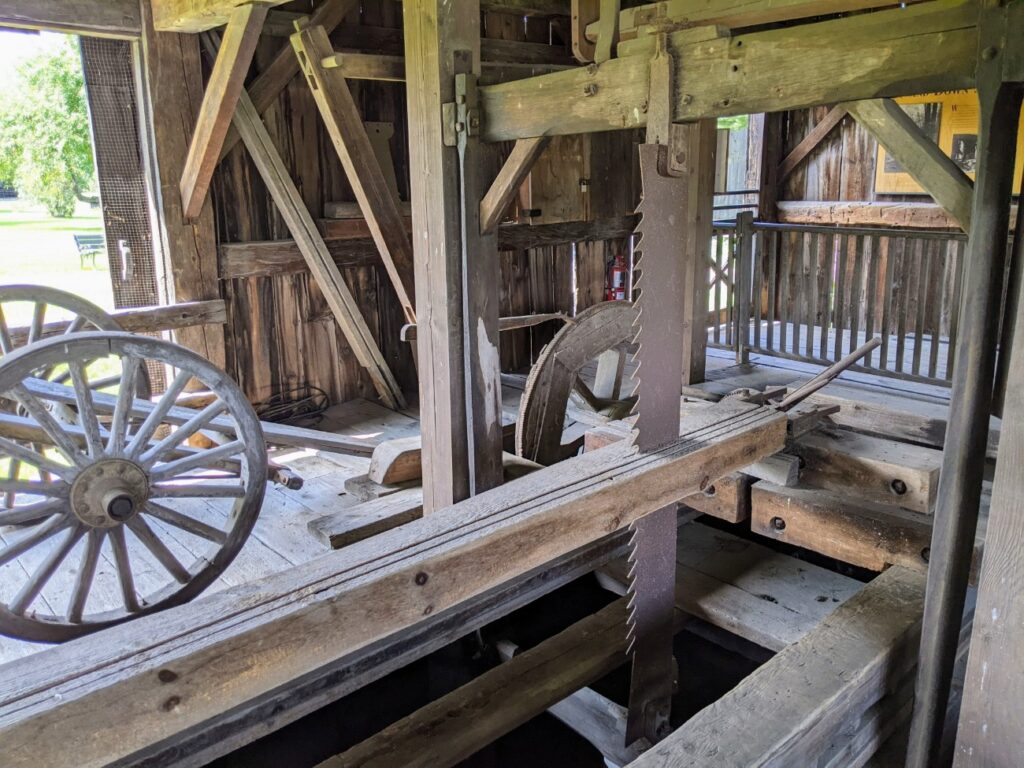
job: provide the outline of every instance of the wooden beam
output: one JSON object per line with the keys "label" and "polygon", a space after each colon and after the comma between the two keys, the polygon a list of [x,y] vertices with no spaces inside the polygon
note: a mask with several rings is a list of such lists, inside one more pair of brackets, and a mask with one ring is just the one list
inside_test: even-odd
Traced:
{"label": "wooden beam", "polygon": [[[659,2],[635,6],[621,11],[619,17],[620,36],[624,39],[631,39],[643,34],[651,34],[650,29],[655,28],[717,24],[734,29],[835,14],[886,7],[892,4],[887,0],[775,0],[760,0],[738,4],[730,0],[711,0],[697,5],[689,0],[663,0]],[[597,24],[587,27],[587,38],[597,40]]]}
{"label": "wooden beam", "polygon": [[1024,752],[1024,731],[1020,728],[1024,669],[1020,630],[1024,614],[1024,552],[1020,545],[1024,523],[1024,477],[1020,470],[1024,457],[1024,389],[1019,385],[1024,379],[1024,311],[1018,311],[1016,318],[1006,318],[1006,322],[1015,322],[1015,329],[1007,382],[1017,382],[1006,387],[1003,415],[1007,427],[1001,443],[1000,459],[996,467],[986,534],[986,549],[981,574],[967,671],[956,739],[955,767],[966,768],[1014,764]]}
{"label": "wooden beam", "polygon": [[[628,237],[635,229],[636,217],[629,216],[584,222],[572,222],[543,225],[515,224],[498,226],[498,247],[500,251],[528,250],[534,248]],[[294,240],[276,240],[225,244],[220,246],[220,272],[223,279],[276,275],[281,273],[307,271],[308,267]],[[325,237],[324,241],[332,257],[340,268],[365,266],[379,263],[379,255],[367,229],[357,237]]]}
{"label": "wooden beam", "polygon": [[960,223],[965,232],[970,230],[974,183],[950,157],[946,155],[930,137],[926,135],[907,113],[891,99],[872,99],[847,103],[843,105],[862,126],[866,128],[911,177]]}
{"label": "wooden beam", "polygon": [[[141,40],[143,98],[141,105],[148,117],[148,136],[153,160],[151,169],[155,200],[154,249],[159,252],[166,276],[166,300],[172,304],[219,300],[221,295],[216,232],[212,205],[205,205],[198,216],[187,222],[183,213],[179,184],[189,151],[190,129],[194,126],[201,107],[203,90],[201,53],[198,40],[193,36],[154,32],[149,2],[140,2],[144,28]],[[174,339],[221,368],[227,367],[223,326],[202,325],[178,329]],[[167,114],[178,115],[180,119],[166,119]]]}
{"label": "wooden beam", "polygon": [[[248,90],[251,99],[261,115],[275,103],[286,86],[300,72],[299,63],[290,42],[284,44],[274,58],[251,84]],[[335,30],[349,13],[356,7],[358,0],[325,0],[309,18],[309,25],[324,27],[329,34]],[[221,159],[236,146],[241,139],[233,126],[225,139],[221,153]]]}
{"label": "wooden beam", "polygon": [[308,527],[311,534],[330,549],[340,549],[421,518],[423,513],[423,498],[421,489],[415,488],[365,501],[347,509],[317,518],[309,522]]}
{"label": "wooden beam", "polygon": [[753,672],[726,695],[704,709],[632,765],[636,768],[680,768],[684,766],[813,765],[841,728],[883,698],[899,678],[914,665],[924,597],[924,579],[920,574],[894,567],[868,584],[864,589],[823,620],[818,627]]}
{"label": "wooden beam", "polygon": [[[253,3],[253,0],[152,0],[154,25],[157,31],[197,33],[203,31],[230,24],[235,15],[241,8]],[[271,7],[283,4],[289,0],[255,0],[265,6],[264,15]]]}
{"label": "wooden beam", "polygon": [[494,233],[518,190],[529,174],[531,169],[550,141],[549,136],[518,140],[480,204],[481,231],[485,234]]}
{"label": "wooden beam", "polygon": [[[694,40],[690,29],[668,34],[669,47],[677,69],[673,119],[677,122],[730,115],[798,109],[825,103],[973,87],[977,45],[977,5],[971,0],[936,0],[910,7],[740,35]],[[646,53],[613,60],[598,66],[481,88],[485,140],[504,141],[536,136],[624,129],[645,126],[649,84],[648,57]]]}
{"label": "wooden beam", "polygon": [[[442,0],[403,4],[409,124],[410,170],[417,296],[419,381],[423,442],[430,448],[423,457],[424,507],[427,514],[501,482],[500,372],[498,368],[498,269],[495,237],[480,235],[479,202],[483,195],[480,175],[484,158],[479,136],[479,117],[475,76],[479,74],[480,29],[478,0],[455,5]],[[443,125],[461,124],[460,147],[446,146]],[[459,121],[445,106],[466,112]],[[463,85],[457,101],[456,79]]]}
{"label": "wooden beam", "polygon": [[[362,79],[392,82],[405,82],[405,66],[404,57],[395,55],[356,53],[334,53],[322,62],[324,68],[337,68],[346,79]],[[481,63],[480,85],[487,85],[521,79],[571,68],[567,65],[551,64],[497,62],[484,59]]]}
{"label": "wooden beam", "polygon": [[405,407],[405,398],[377,345],[352,294],[340,274],[268,132],[248,95],[242,92],[234,118],[234,123],[274,201],[286,223],[358,361],[367,371],[382,401],[393,408]]}
{"label": "wooden beam", "polygon": [[786,157],[779,166],[777,173],[777,183],[784,181],[832,131],[843,119],[848,114],[845,106],[839,105],[832,108],[797,145]]}
{"label": "wooden beam", "polygon": [[57,31],[67,33],[106,37],[136,38],[143,34],[139,0],[107,0],[100,2],[93,0],[6,0],[0,10],[0,26],[20,29]]}
{"label": "wooden beam", "polygon": [[846,201],[778,201],[777,206],[777,220],[782,223],[819,225],[864,226],[916,229],[944,229],[959,228],[957,221],[939,205],[928,203]]}
{"label": "wooden beam", "polygon": [[201,214],[212,177],[250,66],[269,6],[260,1],[237,6],[232,11],[203,99],[192,137],[180,184],[183,214],[186,219],[195,219]]}
{"label": "wooden beam", "polygon": [[[152,333],[189,328],[199,325],[212,324],[222,325],[227,322],[226,304],[222,299],[193,302],[171,305],[123,309],[114,311],[111,315],[124,331],[136,333]],[[39,338],[45,338],[65,333],[71,324],[69,320],[49,322],[43,327]],[[30,329],[26,327],[10,328],[11,341],[16,346],[24,345],[27,341]]]}
{"label": "wooden beam", "polygon": [[[759,481],[751,489],[751,531],[790,545],[799,546],[859,567],[880,571],[893,564],[925,573],[928,567],[932,530],[932,517],[860,499],[848,493],[841,496],[821,489],[808,487],[784,488]],[[981,543],[975,549],[975,569],[980,561]]]}
{"label": "wooden beam", "polygon": [[[232,713],[328,667],[336,668],[359,653],[434,616],[458,609],[465,602],[630,525],[633,520],[699,489],[699,485],[781,448],[785,438],[785,416],[773,410],[728,403],[704,411],[677,442],[652,454],[636,457],[629,447],[612,447],[546,468],[390,532],[236,590],[226,590],[173,610],[141,618],[116,629],[117,641],[107,632],[13,662],[0,698],[0,733],[6,767],[19,768],[63,763],[71,748],[78,764],[112,762],[148,751],[181,733],[186,739]],[[91,658],[88,671],[72,677],[67,674],[84,657]],[[329,643],[314,641],[328,623],[332,629]],[[97,730],[97,713],[110,713]],[[84,723],[77,735],[68,724]]]}
{"label": "wooden beam", "polygon": [[836,493],[885,505],[895,506],[930,515],[935,502],[942,459],[941,450],[859,434],[844,430],[813,431],[788,444],[787,450],[802,460],[800,479],[804,484],[825,489]]}
{"label": "wooden beam", "polygon": [[345,78],[338,69],[325,69],[320,62],[333,53],[326,31],[323,27],[306,26],[290,39],[334,147],[337,153],[404,312],[407,323],[417,322],[413,301],[414,292],[413,251],[402,214],[374,152],[368,133]]}

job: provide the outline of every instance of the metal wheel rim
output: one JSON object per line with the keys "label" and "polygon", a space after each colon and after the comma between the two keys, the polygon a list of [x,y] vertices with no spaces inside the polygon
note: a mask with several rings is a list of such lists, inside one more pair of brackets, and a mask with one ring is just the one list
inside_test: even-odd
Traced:
{"label": "metal wheel rim", "polygon": [[[112,432],[121,409],[125,437],[120,446],[113,445],[110,436],[99,434],[103,450],[90,444],[89,436],[78,433],[79,466],[68,466],[56,489],[47,489],[46,516],[0,548],[0,564],[5,566],[21,557],[10,558],[11,549],[39,534],[46,525],[60,526],[20,554],[45,549],[43,564],[29,572],[16,597],[0,600],[0,633],[27,641],[60,642],[188,601],[208,587],[232,563],[251,531],[263,500],[267,471],[264,440],[258,418],[236,384],[207,360],[170,342],[121,332],[85,332],[38,342],[0,359],[0,395],[25,398],[24,383],[36,388],[49,385],[31,375],[56,361],[93,361],[111,354],[123,360],[155,360],[174,367],[176,375],[155,410],[163,403],[169,406],[193,377],[218,396],[216,402],[199,413],[210,415],[189,431],[186,423],[179,438],[153,436],[134,444],[132,437],[167,422],[155,417],[148,428],[144,418],[132,418],[128,406],[146,407],[130,397],[92,396],[92,410],[80,398],[92,390],[80,387],[81,373],[74,387],[60,387],[59,397],[76,397],[84,413],[113,410]],[[188,572],[186,582],[165,566],[166,586],[144,595],[137,593],[130,555],[121,563],[119,539],[150,549],[131,521],[142,520],[151,533],[178,528],[150,510],[181,497],[208,499],[218,485],[232,485],[233,507],[218,538],[192,564],[177,563]],[[20,607],[14,605],[45,568],[48,559],[59,558],[55,572],[78,564],[78,574],[88,570],[87,551],[98,546],[96,557],[113,561],[123,597],[122,607],[88,613],[88,599],[96,574],[95,565],[87,580],[80,618],[72,620],[71,614],[79,589],[77,580],[63,617],[33,609],[50,578],[44,576],[36,597]],[[146,464],[147,489],[131,519],[103,529],[84,523],[75,501],[88,491],[75,491],[78,479],[101,477],[119,457],[132,459],[126,463]],[[175,468],[199,454],[213,454],[199,466],[236,462],[238,483],[205,482]],[[180,444],[192,434],[213,428],[234,435],[233,448],[183,449]],[[0,437],[0,455],[10,458],[11,442]],[[37,422],[51,430],[62,427],[66,438],[72,426]],[[61,557],[58,553],[75,533],[79,536]],[[1,521],[26,506],[0,512]],[[44,396],[29,392],[29,396],[44,400]],[[127,588],[122,568],[129,573]],[[97,505],[82,504],[89,511]],[[9,480],[0,481],[2,490]]]}

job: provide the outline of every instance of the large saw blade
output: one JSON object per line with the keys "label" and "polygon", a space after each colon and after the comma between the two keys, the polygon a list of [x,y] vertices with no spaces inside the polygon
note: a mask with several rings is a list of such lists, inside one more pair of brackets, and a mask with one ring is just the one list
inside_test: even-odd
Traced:
{"label": "large saw blade", "polygon": [[[682,265],[687,187],[685,181],[667,174],[667,147],[645,143],[639,147],[643,198],[638,210],[641,216],[635,265],[639,269],[636,329],[637,397],[634,445],[642,452],[655,450],[679,438],[679,406],[683,345],[684,298]],[[632,656],[632,674],[626,734],[627,745],[644,736],[653,744],[668,735],[674,672],[672,653],[677,525],[677,505],[672,504],[637,520],[633,525],[630,558],[628,643]]]}

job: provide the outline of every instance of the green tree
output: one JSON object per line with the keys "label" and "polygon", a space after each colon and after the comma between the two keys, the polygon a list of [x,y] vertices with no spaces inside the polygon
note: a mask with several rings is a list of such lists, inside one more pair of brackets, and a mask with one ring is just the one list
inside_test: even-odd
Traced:
{"label": "green tree", "polygon": [[89,194],[95,187],[95,171],[81,63],[75,38],[69,38],[57,51],[41,54],[18,67],[16,82],[4,95],[0,107],[0,181],[16,187],[19,192],[44,205],[53,217],[73,216],[76,200],[93,201]]}

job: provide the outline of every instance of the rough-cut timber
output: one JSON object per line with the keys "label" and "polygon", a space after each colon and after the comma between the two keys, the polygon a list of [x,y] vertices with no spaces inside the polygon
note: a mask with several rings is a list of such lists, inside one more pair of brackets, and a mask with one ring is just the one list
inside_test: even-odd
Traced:
{"label": "rough-cut timber", "polygon": [[824,118],[817,123],[814,127],[786,157],[779,166],[777,170],[777,182],[782,183],[832,131],[841,122],[848,112],[844,106],[840,105],[832,108]]}
{"label": "rough-cut timber", "polygon": [[[668,41],[676,68],[673,120],[679,121],[738,114],[798,109],[825,103],[973,87],[977,47],[977,4],[969,0],[938,0],[910,7],[773,30],[692,42],[689,29],[669,34]],[[649,88],[649,59],[646,54],[612,60],[598,66],[481,88],[485,139],[491,141],[640,127],[646,124],[646,105]],[[593,94],[581,99],[585,89]]]}
{"label": "rough-cut timber", "polygon": [[140,35],[142,26],[139,1],[135,0],[105,0],[101,3],[94,0],[5,0],[0,12],[0,26],[32,30],[43,29],[68,33],[110,37],[136,37]]}
{"label": "rough-cut timber", "polygon": [[288,0],[152,0],[154,25],[157,31],[187,32],[192,33],[199,32],[228,24],[235,12],[245,6],[259,4],[264,6],[264,15],[270,7],[284,4]]}
{"label": "rough-cut timber", "polygon": [[538,137],[517,141],[498,175],[493,182],[480,204],[481,233],[488,234],[495,232],[519,187],[528,176],[534,163],[548,145],[550,137]]}
{"label": "rough-cut timber", "polygon": [[859,123],[867,129],[910,176],[959,222],[964,231],[970,231],[974,183],[949,156],[945,154],[931,138],[925,134],[907,113],[891,99],[872,99],[848,103],[844,105]]}
{"label": "rough-cut timber", "polygon": [[[118,642],[99,635],[44,652],[6,667],[6,685],[0,697],[0,739],[8,768],[103,765],[154,748],[166,739],[191,736],[254,702],[411,627],[434,614],[456,609],[464,602],[628,526],[634,519],[695,491],[704,483],[781,448],[785,435],[785,416],[769,410],[725,404],[707,410],[675,444],[643,457],[615,446],[536,472],[403,527],[240,589],[226,591],[163,614],[144,618],[118,629]],[[87,657],[88,668],[69,678],[67,672]]]}
{"label": "rough-cut timber", "polygon": [[817,628],[767,662],[714,704],[710,705],[632,764],[638,768],[707,768],[745,766],[814,766],[840,727],[862,714],[886,695],[914,663],[923,607],[924,579],[920,574],[894,567],[867,585],[864,589],[823,620]]}
{"label": "rough-cut timber", "polygon": [[240,5],[232,11],[203,99],[189,148],[180,183],[183,214],[186,219],[194,219],[200,215],[239,97],[244,89],[244,81],[254,55],[268,7],[260,2]]}

